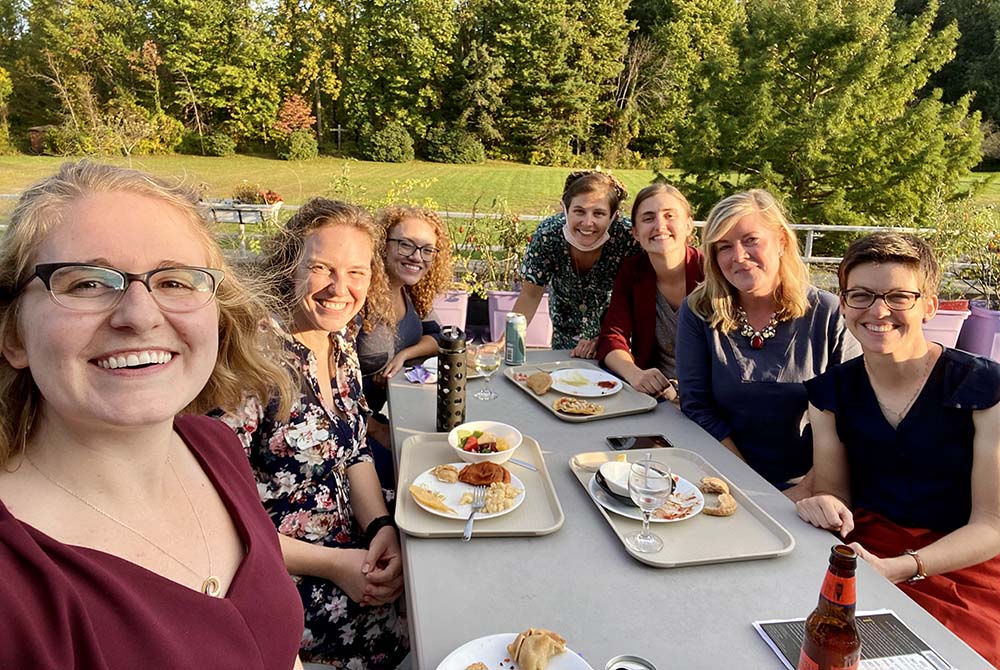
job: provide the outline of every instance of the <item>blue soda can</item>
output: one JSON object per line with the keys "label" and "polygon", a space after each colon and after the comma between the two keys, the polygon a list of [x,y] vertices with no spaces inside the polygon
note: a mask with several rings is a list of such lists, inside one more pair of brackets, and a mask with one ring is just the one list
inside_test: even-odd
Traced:
{"label": "blue soda can", "polygon": [[526,357],[526,346],[525,342],[527,323],[525,316],[519,313],[506,313],[505,341],[505,355],[504,360],[506,365],[521,365],[525,363]]}

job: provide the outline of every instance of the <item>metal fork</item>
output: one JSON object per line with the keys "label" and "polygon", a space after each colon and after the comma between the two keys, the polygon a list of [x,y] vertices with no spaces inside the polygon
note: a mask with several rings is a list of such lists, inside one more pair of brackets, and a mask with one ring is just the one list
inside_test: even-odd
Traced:
{"label": "metal fork", "polygon": [[474,487],[473,494],[472,508],[465,526],[462,538],[463,541],[469,541],[471,538],[474,519],[474,515],[485,507],[485,502],[486,486],[479,486]]}

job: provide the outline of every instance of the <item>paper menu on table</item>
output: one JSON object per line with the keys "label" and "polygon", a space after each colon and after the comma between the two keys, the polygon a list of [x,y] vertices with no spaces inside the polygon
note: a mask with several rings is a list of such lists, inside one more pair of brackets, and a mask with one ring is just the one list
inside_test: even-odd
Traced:
{"label": "paper menu on table", "polygon": [[[862,643],[859,670],[948,670],[953,667],[912,631],[890,610],[877,610],[856,613],[856,618]],[[754,627],[788,670],[795,670],[804,633],[804,618],[761,621],[752,622]]]}

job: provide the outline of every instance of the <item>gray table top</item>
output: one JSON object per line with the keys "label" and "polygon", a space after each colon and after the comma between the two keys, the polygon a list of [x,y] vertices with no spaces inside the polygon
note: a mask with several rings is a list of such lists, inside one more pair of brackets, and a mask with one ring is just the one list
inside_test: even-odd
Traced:
{"label": "gray table top", "polygon": [[[499,373],[492,382],[500,398],[484,403],[471,396],[484,382],[472,379],[467,392],[467,420],[490,419],[509,423],[538,440],[567,519],[555,534],[539,537],[451,539],[422,539],[404,536],[402,544],[413,661],[419,670],[433,670],[450,652],[467,641],[490,634],[541,627],[559,631],[595,670],[602,670],[610,657],[630,652],[648,658],[661,670],[712,668],[781,668],[781,664],[752,627],[751,621],[805,616],[814,608],[834,537],[801,521],[790,501],[670,404],[662,403],[652,412],[576,425],[559,421]],[[604,438],[612,434],[665,434],[673,444],[701,454],[795,536],[797,547],[788,555],[769,559],[668,569],[648,567],[629,556],[567,465],[573,453],[607,450]],[[861,561],[858,570],[858,610],[890,609],[956,668],[980,670],[990,665],[909,598]],[[389,385],[394,443],[399,446],[409,435],[435,431],[435,386],[411,385],[398,375]],[[528,363],[568,359],[568,352],[528,351]]]}

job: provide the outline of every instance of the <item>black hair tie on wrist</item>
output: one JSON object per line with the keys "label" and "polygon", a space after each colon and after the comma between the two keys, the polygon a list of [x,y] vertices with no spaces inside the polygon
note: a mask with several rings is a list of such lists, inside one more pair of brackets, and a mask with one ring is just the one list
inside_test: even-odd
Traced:
{"label": "black hair tie on wrist", "polygon": [[386,515],[375,518],[370,522],[365,530],[365,535],[366,543],[370,545],[377,533],[383,528],[388,526],[395,529],[396,525],[392,516]]}

